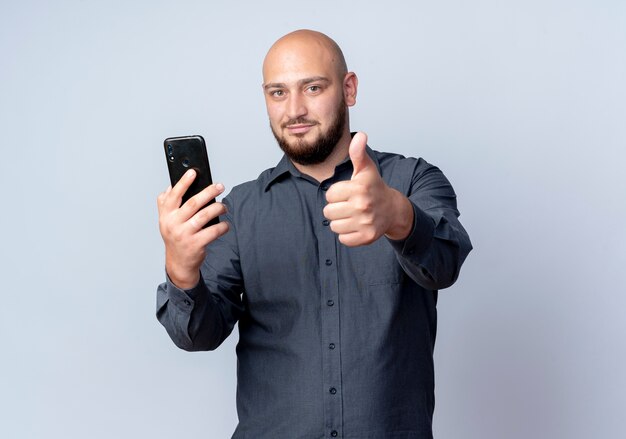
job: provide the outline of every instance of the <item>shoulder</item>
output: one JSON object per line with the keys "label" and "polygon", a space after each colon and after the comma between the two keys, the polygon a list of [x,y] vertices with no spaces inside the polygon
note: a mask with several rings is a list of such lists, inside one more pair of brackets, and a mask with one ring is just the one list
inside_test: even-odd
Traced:
{"label": "shoulder", "polygon": [[256,200],[264,193],[268,184],[275,176],[275,167],[269,168],[264,171],[255,179],[237,185],[233,187],[229,194],[225,198],[225,202],[233,204],[239,204]]}
{"label": "shoulder", "polygon": [[400,184],[402,186],[401,182],[405,181],[409,183],[424,174],[434,170],[439,170],[434,166],[421,157],[406,157],[400,154],[389,152],[384,152],[373,150],[373,153],[378,163],[381,174],[384,179],[392,183]]}

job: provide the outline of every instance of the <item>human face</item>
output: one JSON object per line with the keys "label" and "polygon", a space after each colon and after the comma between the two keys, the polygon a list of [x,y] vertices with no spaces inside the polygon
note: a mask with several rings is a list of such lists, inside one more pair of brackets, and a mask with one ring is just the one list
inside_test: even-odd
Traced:
{"label": "human face", "polygon": [[[324,162],[333,151],[343,135],[346,123],[346,106],[344,100],[342,99],[333,115],[329,125],[326,130],[320,130],[316,138],[310,141],[304,140],[302,135],[296,132],[292,135],[295,137],[291,143],[287,137],[277,132],[270,122],[272,132],[280,147],[291,160],[302,165],[314,165]],[[299,125],[318,125],[315,120],[301,119],[292,119],[281,125],[283,129],[297,131]]]}
{"label": "human face", "polygon": [[280,147],[294,162],[306,165],[321,163],[330,155],[343,136],[348,135],[346,101],[344,97],[343,80],[326,52],[313,50],[309,47],[288,47],[269,53],[264,66],[264,94],[272,131]]}

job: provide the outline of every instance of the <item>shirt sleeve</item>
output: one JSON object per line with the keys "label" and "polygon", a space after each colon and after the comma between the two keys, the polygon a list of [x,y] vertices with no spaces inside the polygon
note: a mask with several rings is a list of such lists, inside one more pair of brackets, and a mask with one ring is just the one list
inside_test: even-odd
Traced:
{"label": "shirt sleeve", "polygon": [[438,168],[420,159],[415,161],[409,188],[405,193],[412,204],[414,213],[414,220],[412,230],[406,239],[397,241],[389,240],[396,253],[398,261],[406,273],[417,283],[426,289],[437,290],[451,286],[457,279],[463,262],[472,248],[469,236],[457,218],[460,214],[456,204],[456,195],[450,183]]}
{"label": "shirt sleeve", "polygon": [[179,289],[174,285],[166,274],[166,281],[157,287],[157,319],[165,328],[173,342],[182,349],[189,351],[212,350],[218,347],[228,336],[244,310],[241,295],[243,288],[237,245],[237,240],[231,215],[232,205],[228,197],[223,200],[229,212],[221,218],[221,221],[229,221],[230,231],[207,246],[205,259],[201,268],[200,282],[193,288],[186,290]]}

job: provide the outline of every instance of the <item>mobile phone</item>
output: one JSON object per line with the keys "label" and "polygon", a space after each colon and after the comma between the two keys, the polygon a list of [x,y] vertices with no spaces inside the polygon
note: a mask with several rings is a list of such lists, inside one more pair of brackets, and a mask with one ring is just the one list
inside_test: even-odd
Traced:
{"label": "mobile phone", "polygon": [[[194,169],[196,173],[196,177],[183,196],[181,205],[208,186],[212,184],[212,179],[205,142],[202,136],[198,135],[175,137],[168,138],[164,140],[164,149],[166,157],[170,179],[172,188],[189,169]],[[219,220],[217,216],[203,227],[219,223]],[[203,208],[216,201],[211,199]]]}

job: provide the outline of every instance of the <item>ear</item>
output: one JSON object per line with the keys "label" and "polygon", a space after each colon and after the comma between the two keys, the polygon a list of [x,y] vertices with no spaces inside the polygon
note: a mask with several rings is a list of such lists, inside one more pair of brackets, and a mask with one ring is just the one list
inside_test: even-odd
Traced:
{"label": "ear", "polygon": [[358,84],[358,78],[354,72],[349,72],[344,76],[343,85],[343,90],[345,102],[348,107],[352,106],[356,104],[356,100]]}

